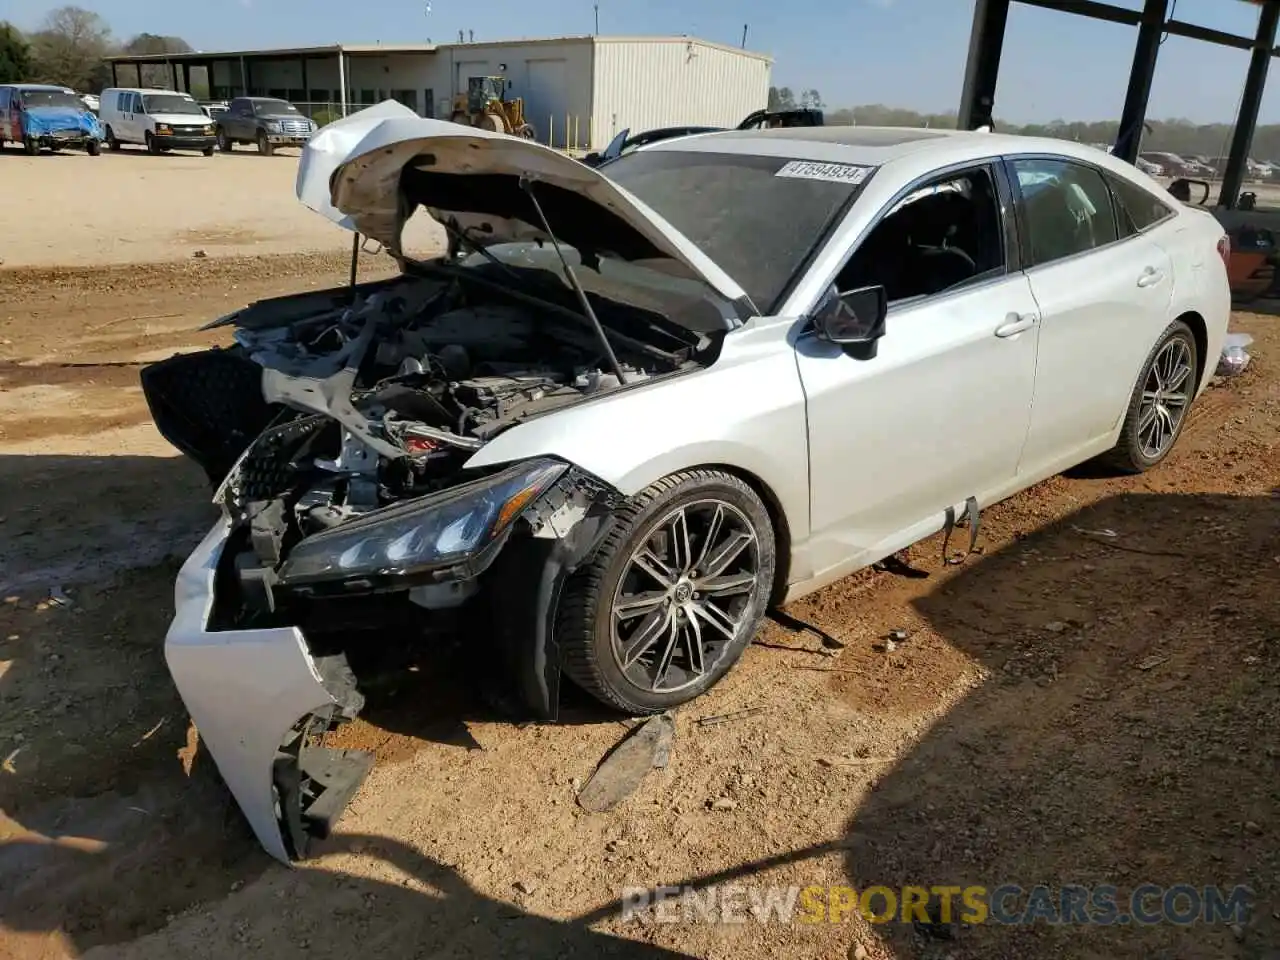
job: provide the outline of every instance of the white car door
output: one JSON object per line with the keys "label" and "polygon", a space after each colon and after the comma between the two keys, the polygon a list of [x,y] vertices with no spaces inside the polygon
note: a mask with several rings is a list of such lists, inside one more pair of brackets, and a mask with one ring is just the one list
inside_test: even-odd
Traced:
{"label": "white car door", "polygon": [[1087,457],[1109,442],[1125,413],[1143,363],[1169,321],[1168,312],[1174,284],[1172,260],[1160,246],[1140,233],[1120,238],[1110,190],[1099,170],[1080,163],[1054,158],[1019,158],[1008,161],[1012,179],[1022,194],[1021,209],[1028,277],[1041,315],[1035,395],[1021,472],[1036,476]]}
{"label": "white car door", "polygon": [[132,143],[141,142],[143,138],[137,111],[141,110],[141,98],[139,94],[133,93],[122,93],[120,97],[120,129],[117,133],[117,138],[122,141]]}
{"label": "white car door", "polygon": [[1001,200],[994,169],[982,165],[927,184],[896,204],[870,231],[840,273],[835,285],[843,291],[871,284],[884,284],[891,303],[875,356],[863,360],[809,332],[798,338],[796,355],[807,404],[811,473],[811,549],[818,576],[872,562],[942,527],[945,511],[975,496],[981,505],[1007,493],[1014,481],[1028,426],[1035,374],[1037,309],[1027,278],[1006,254],[1005,214],[1012,218],[1011,202]]}

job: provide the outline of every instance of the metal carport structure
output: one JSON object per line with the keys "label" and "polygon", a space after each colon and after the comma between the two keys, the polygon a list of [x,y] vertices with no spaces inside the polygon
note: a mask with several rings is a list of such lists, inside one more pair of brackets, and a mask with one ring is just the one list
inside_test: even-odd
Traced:
{"label": "metal carport structure", "polygon": [[[333,105],[345,116],[353,106],[348,93],[353,65],[365,59],[401,55],[435,55],[440,48],[437,44],[375,44],[335,44],[322,46],[259,50],[115,55],[104,58],[111,69],[112,87],[133,82],[127,72],[133,72],[140,86],[142,67],[163,67],[169,77],[172,89],[191,92],[191,70],[204,69],[207,73],[211,96],[215,99],[253,95],[262,85],[259,72],[285,63],[297,67],[298,87],[308,100],[312,83],[308,73],[308,65],[336,65],[336,77],[330,86],[338,92]],[[230,80],[222,91],[214,91],[214,72],[225,72]]]}
{"label": "metal carport structure", "polygon": [[1280,20],[1280,0],[1243,0],[1260,8],[1255,37],[1243,37],[1172,18],[1176,0],[1145,0],[1140,11],[1093,0],[976,0],[958,120],[961,129],[975,129],[991,122],[996,88],[1008,16],[1012,2],[1137,27],[1133,59],[1114,154],[1132,163],[1137,158],[1162,36],[1166,34],[1249,51],[1251,56],[1218,200],[1219,207],[1232,208],[1237,203],[1257,122],[1271,58],[1280,55],[1276,43],[1277,25]]}

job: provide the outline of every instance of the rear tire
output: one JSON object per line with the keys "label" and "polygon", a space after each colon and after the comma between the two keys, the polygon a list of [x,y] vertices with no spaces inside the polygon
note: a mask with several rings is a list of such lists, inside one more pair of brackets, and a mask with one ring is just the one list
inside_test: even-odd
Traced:
{"label": "rear tire", "polygon": [[1168,456],[1181,433],[1197,389],[1198,349],[1194,334],[1185,322],[1175,321],[1166,328],[1144,363],[1134,388],[1116,446],[1101,458],[1106,465],[1124,473],[1142,473],[1158,465]]}
{"label": "rear tire", "polygon": [[25,153],[29,156],[36,156],[39,152],[39,143],[34,137],[26,137],[23,142]]}
{"label": "rear tire", "polygon": [[100,155],[101,151],[101,142],[95,139],[91,139],[86,142],[86,151],[88,155],[96,157]]}
{"label": "rear tire", "polygon": [[557,631],[565,674],[604,704],[633,715],[661,712],[696,698],[720,680],[738,660],[761,625],[772,590],[776,563],[774,533],[770,516],[757,494],[737,476],[710,469],[692,469],[660,479],[616,511],[612,526],[594,555],[567,583],[557,611]]}
{"label": "rear tire", "polygon": [[273,155],[273,147],[267,137],[266,132],[259,132],[257,139],[257,144],[258,152],[263,155],[268,157]]}

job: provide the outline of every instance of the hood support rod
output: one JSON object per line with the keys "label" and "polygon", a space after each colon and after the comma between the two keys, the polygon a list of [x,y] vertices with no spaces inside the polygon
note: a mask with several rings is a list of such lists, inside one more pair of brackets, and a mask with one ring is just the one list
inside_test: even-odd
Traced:
{"label": "hood support rod", "polygon": [[351,256],[349,276],[349,285],[351,289],[351,294],[353,301],[355,296],[355,288],[357,281],[358,259],[360,251],[361,239],[359,232],[354,232]]}
{"label": "hood support rod", "polygon": [[620,385],[625,385],[627,381],[602,325],[591,305],[573,270],[567,260],[533,191],[533,181],[527,176],[521,176],[519,182],[520,188],[526,193],[536,212],[543,228],[549,238],[562,265],[566,277],[576,294],[584,314],[594,329],[610,367]]}

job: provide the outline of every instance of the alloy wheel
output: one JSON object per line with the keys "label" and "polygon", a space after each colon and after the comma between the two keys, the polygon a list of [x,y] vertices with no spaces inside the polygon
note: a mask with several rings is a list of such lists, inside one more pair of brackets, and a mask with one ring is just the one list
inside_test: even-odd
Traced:
{"label": "alloy wheel", "polygon": [[720,499],[703,499],[677,507],[656,522],[628,559],[614,594],[609,616],[613,655],[620,670],[638,688],[657,693],[672,693],[694,684],[713,671],[749,624],[759,580],[761,546],[753,524],[740,509]]}
{"label": "alloy wheel", "polygon": [[1193,362],[1190,346],[1182,337],[1173,337],[1160,349],[1153,361],[1144,384],[1137,425],[1137,439],[1143,455],[1153,460],[1162,457],[1166,453],[1176,437],[1189,405],[1192,386]]}

